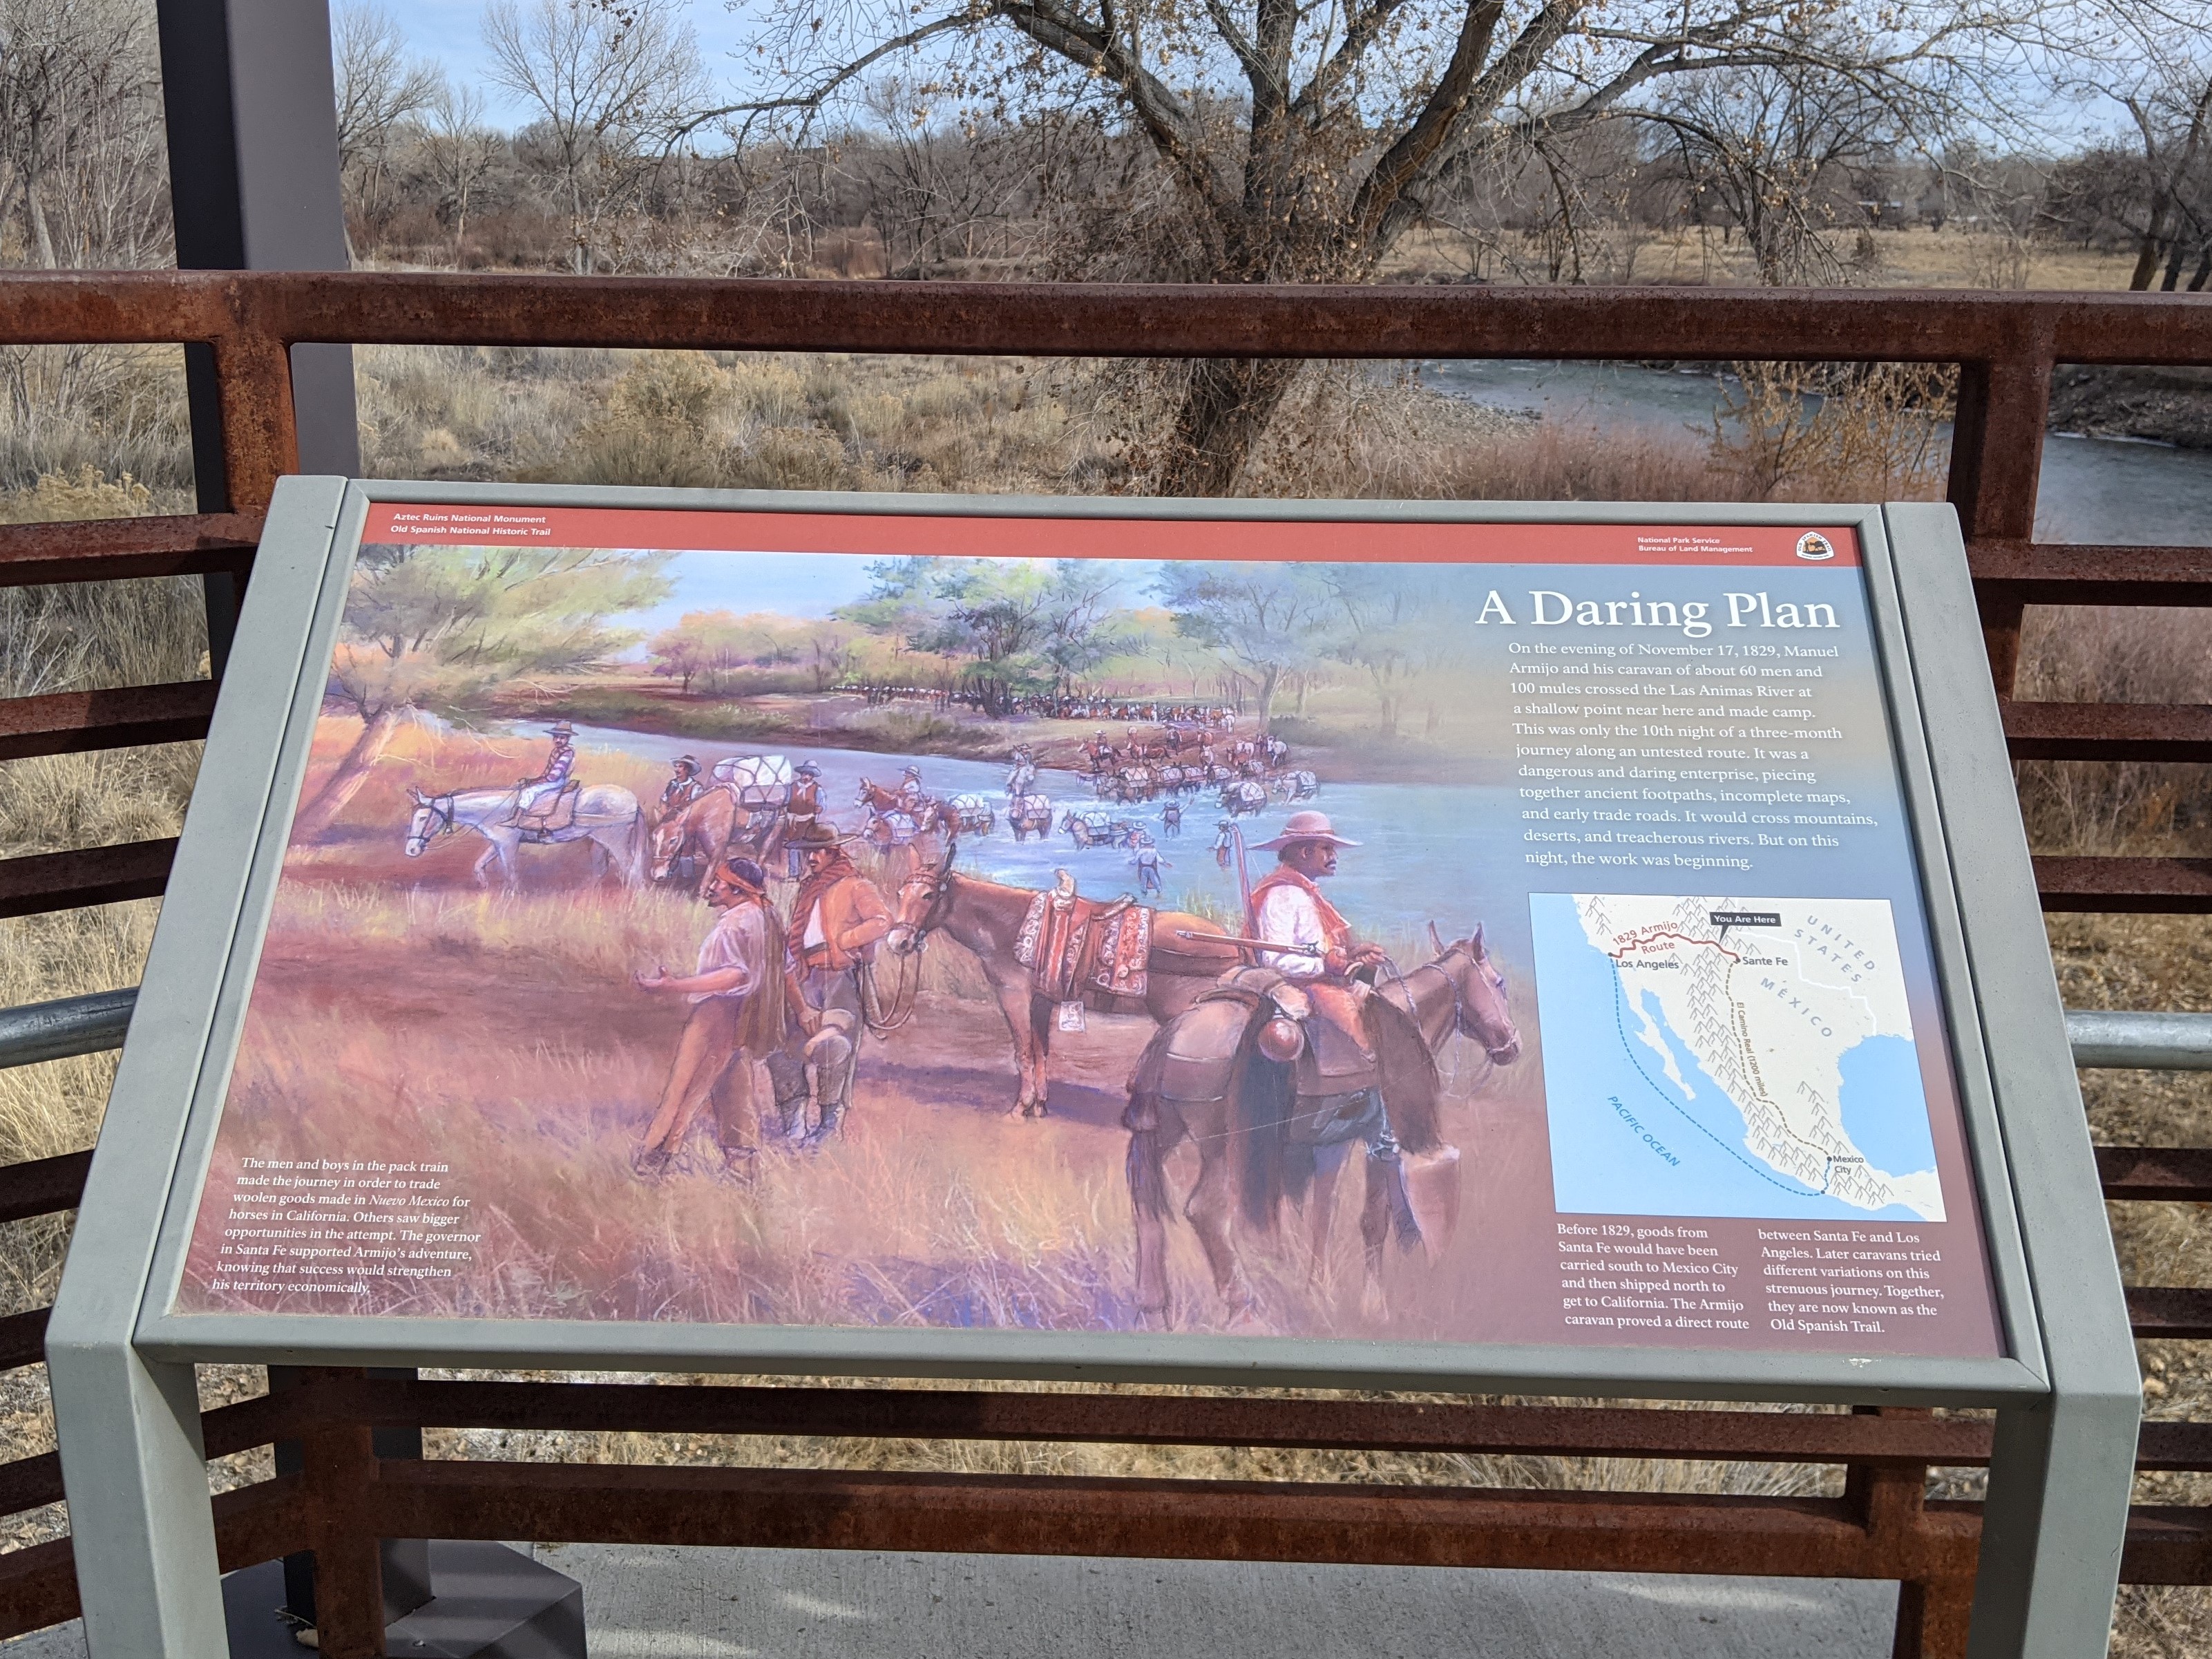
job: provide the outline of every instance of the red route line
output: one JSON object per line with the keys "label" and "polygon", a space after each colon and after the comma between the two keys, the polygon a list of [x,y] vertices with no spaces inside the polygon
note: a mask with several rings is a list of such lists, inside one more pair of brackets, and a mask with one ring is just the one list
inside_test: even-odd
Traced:
{"label": "red route line", "polygon": [[1639,950],[1651,943],[1662,939],[1673,939],[1687,944],[1703,945],[1715,949],[1732,961],[1741,962],[1739,953],[1729,951],[1717,940],[1706,940],[1683,934],[1673,929],[1660,929],[1647,934],[1635,936],[1634,944],[1608,954],[1618,963],[1629,950]]}

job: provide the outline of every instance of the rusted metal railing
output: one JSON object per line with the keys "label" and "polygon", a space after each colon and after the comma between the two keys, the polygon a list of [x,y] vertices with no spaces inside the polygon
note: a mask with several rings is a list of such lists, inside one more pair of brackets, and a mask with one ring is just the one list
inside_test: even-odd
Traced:
{"label": "rusted metal railing", "polygon": [[[316,1550],[323,1652],[375,1651],[377,1536],[1090,1553],[1855,1577],[1899,1581],[1898,1654],[1961,1653],[1979,1528],[1978,1505],[1926,1498],[1928,1470],[1987,1463],[1988,1425],[1915,1413],[1810,1413],[882,1389],[406,1382],[325,1370],[279,1394],[206,1414],[210,1456],[297,1440],[305,1468],[215,1499],[225,1566]],[[2212,761],[2212,708],[2011,701],[2026,605],[2212,605],[2212,548],[2038,544],[2033,538],[2038,472],[2054,363],[2212,364],[2212,304],[2180,296],[1683,290],[1179,289],[356,275],[157,274],[0,276],[0,343],[185,342],[209,346],[219,373],[226,514],[0,529],[0,584],[21,585],[249,569],[261,510],[295,455],[287,352],[296,343],[731,349],[1065,356],[1925,361],[1961,368],[1948,495],[1960,512],[2013,753],[2023,758]],[[860,1471],[379,1461],[369,1431],[400,1426],[1310,1448],[1833,1464],[1848,1471],[1839,1498],[1479,1489],[1449,1486],[896,1474]],[[189,738],[205,732],[213,690],[196,683],[0,702],[0,758]],[[0,860],[0,917],[159,894],[175,843],[150,841]],[[2212,860],[2046,857],[2037,872],[2047,909],[2212,912]],[[2212,1508],[2137,1508],[2122,1575],[2139,1583],[2212,1584]],[[0,1555],[0,1634],[71,1616],[78,1597],[65,1540]],[[2100,1153],[2109,1199],[2212,1201],[2212,1152],[2136,1147]],[[68,1210],[82,1188],[84,1156],[0,1169],[0,1221]],[[2149,1286],[2130,1291],[2138,1336],[2212,1338],[2212,1291]],[[2212,1423],[2147,1423],[2139,1447],[2142,1470],[2212,1472]],[[19,1513],[63,1496],[52,1455],[0,1466],[0,1511]],[[44,1311],[0,1321],[0,1367],[38,1362]]]}

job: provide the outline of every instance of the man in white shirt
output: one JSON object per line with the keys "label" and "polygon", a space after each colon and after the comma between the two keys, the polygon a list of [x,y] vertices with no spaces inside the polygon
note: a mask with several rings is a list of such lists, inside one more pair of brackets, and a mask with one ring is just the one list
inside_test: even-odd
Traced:
{"label": "man in white shirt", "polygon": [[1373,967],[1383,959],[1379,946],[1354,944],[1349,922],[1322,896],[1316,882],[1336,873],[1339,849],[1360,845],[1335,833],[1325,813],[1307,810],[1291,815],[1277,837],[1255,846],[1254,851],[1276,851],[1279,866],[1253,890],[1247,936],[1291,949],[1266,954],[1265,964],[1297,979],[1344,978],[1359,969]]}
{"label": "man in white shirt", "polygon": [[782,927],[766,899],[766,873],[750,860],[735,857],[718,863],[708,874],[701,896],[718,917],[701,945],[696,975],[671,976],[663,968],[634,976],[638,988],[655,994],[684,995],[690,1008],[653,1120],[632,1158],[633,1168],[644,1179],[658,1180],[683,1145],[702,1107],[714,1099],[717,1134],[728,1174],[743,1182],[751,1179],[756,1156],[745,1130],[750,1102],[751,1060],[781,1047],[791,1020],[785,977],[786,950]]}

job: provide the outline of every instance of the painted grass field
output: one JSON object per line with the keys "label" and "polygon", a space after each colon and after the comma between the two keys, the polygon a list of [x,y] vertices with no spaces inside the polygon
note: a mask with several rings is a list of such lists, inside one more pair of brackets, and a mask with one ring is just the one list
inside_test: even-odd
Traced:
{"label": "painted grass field", "polygon": [[[685,1009],[635,988],[629,975],[659,963],[686,972],[711,915],[695,898],[595,876],[581,848],[525,848],[523,890],[487,892],[471,877],[477,840],[454,836],[412,861],[400,851],[410,787],[512,781],[527,769],[531,746],[416,728],[401,734],[319,844],[294,849],[270,930],[208,1191],[228,1193],[245,1158],[443,1162],[482,1241],[453,1277],[376,1281],[367,1305],[380,1312],[842,1325],[925,1325],[1108,1330],[1134,1327],[1133,1230],[1123,1173],[1125,1080],[1152,1027],[1146,1019],[1093,1016],[1088,1031],[1056,1037],[1052,1115],[1038,1123],[1007,1120],[1017,1083],[1005,1023],[974,961],[948,939],[931,943],[912,1023],[864,1046],[847,1133],[815,1156],[767,1146],[754,1185],[730,1182],[704,1114],[685,1156],[660,1183],[641,1182],[628,1162],[659,1091]],[[1315,1271],[1302,1216],[1244,1244],[1268,1329],[1287,1334],[1439,1335],[1482,1294],[1483,1269],[1464,1227],[1438,1261],[1392,1252],[1386,1316],[1362,1315],[1357,1178],[1340,1182],[1328,1259]],[[1485,1151],[1526,1170],[1544,1132],[1533,1058],[1473,1091],[1480,1054],[1444,1057],[1462,1090],[1450,1107],[1450,1138],[1466,1151],[1468,1202],[1479,1202]],[[1177,1326],[1211,1329],[1225,1317],[1191,1232],[1179,1223],[1170,1232]],[[185,1306],[270,1305],[216,1289],[219,1227],[204,1223],[186,1276]],[[584,750],[579,774],[646,791],[617,757]],[[308,790],[351,739],[350,722],[325,720]],[[365,1310],[363,1304],[301,1291],[285,1298],[295,1309]],[[1187,1146],[1170,1163],[1176,1191],[1193,1179],[1196,1157]]]}

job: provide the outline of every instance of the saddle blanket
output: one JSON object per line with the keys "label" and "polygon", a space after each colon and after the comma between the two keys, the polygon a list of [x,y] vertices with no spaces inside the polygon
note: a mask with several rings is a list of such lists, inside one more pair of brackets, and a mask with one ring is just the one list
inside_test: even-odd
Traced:
{"label": "saddle blanket", "polygon": [[1051,892],[1041,892],[1032,900],[1016,944],[1016,959],[1030,969],[1033,991],[1049,1000],[1064,1003],[1091,991],[1114,997],[1142,999],[1146,994],[1154,911],[1125,897],[1109,904]]}
{"label": "saddle blanket", "polygon": [[518,793],[517,804],[509,821],[510,826],[522,830],[526,841],[574,828],[581,787],[580,781],[571,781],[564,784],[551,799],[526,808]]}

